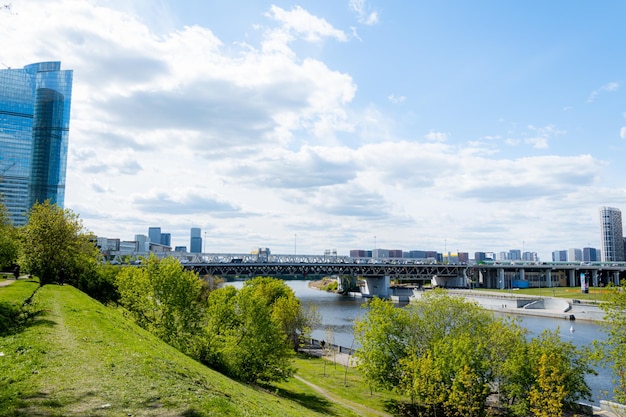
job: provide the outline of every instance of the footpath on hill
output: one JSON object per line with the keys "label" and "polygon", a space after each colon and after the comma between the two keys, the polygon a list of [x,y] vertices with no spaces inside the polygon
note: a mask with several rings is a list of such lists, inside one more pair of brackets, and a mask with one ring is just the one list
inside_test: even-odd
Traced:
{"label": "footpath on hill", "polygon": [[119,310],[106,307],[70,286],[47,285],[40,288],[37,283],[20,280],[0,289],[0,300],[21,288],[36,293],[27,307],[32,318],[26,327],[10,334],[0,334],[0,410],[0,416],[34,415],[57,416],[190,416],[194,417],[219,415],[240,416],[318,416],[329,415],[356,416],[360,414],[340,405],[325,401],[315,409],[307,408],[304,402],[275,396],[232,380],[204,366],[167,345],[123,317]]}

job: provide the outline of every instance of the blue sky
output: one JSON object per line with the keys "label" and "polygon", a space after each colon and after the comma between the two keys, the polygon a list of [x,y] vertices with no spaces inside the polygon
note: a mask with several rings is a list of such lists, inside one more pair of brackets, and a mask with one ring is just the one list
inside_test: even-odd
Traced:
{"label": "blue sky", "polygon": [[618,1],[590,2],[575,1],[531,2],[466,1],[414,2],[359,0],[289,2],[285,1],[13,0],[10,13],[0,11],[0,35],[4,39],[0,62],[13,68],[44,60],[61,60],[64,69],[74,69],[74,87],[65,206],[80,214],[87,228],[99,235],[130,240],[155,225],[172,234],[173,245],[189,245],[189,227],[202,227],[208,252],[248,252],[252,247],[268,246],[276,253],[292,253],[297,240],[298,253],[318,254],[329,248],[346,255],[350,249],[388,248],[463,251],[533,250],[548,261],[552,250],[600,245],[598,208],[605,205],[626,209],[623,162],[626,143],[626,120],[624,28],[625,3]]}

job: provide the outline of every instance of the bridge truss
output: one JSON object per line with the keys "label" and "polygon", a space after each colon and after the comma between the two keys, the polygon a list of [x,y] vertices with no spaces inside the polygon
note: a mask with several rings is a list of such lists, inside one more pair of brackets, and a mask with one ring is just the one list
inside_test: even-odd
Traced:
{"label": "bridge truss", "polygon": [[232,262],[228,263],[218,262],[214,263],[186,263],[185,268],[192,269],[201,275],[250,277],[259,276],[287,276],[292,275],[307,276],[320,275],[324,276],[341,275],[368,277],[381,277],[388,276],[394,280],[409,282],[429,282],[434,276],[445,277],[453,277],[464,276],[466,267],[459,265],[448,265],[382,264],[336,263],[332,262],[320,263],[309,262],[293,263],[256,263]]}

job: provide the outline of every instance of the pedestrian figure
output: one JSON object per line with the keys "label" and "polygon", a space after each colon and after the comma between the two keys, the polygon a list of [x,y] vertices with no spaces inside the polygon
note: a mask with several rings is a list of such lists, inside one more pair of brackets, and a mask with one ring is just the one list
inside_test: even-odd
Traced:
{"label": "pedestrian figure", "polygon": [[20,273],[20,269],[19,265],[16,265],[13,270],[13,273],[16,280],[19,278]]}
{"label": "pedestrian figure", "polygon": [[324,349],[325,345],[326,342],[323,340],[320,342],[322,349]]}

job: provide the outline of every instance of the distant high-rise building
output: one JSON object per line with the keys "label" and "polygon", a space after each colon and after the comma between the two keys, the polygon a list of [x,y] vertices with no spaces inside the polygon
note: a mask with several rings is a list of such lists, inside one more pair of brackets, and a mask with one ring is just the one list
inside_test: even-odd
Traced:
{"label": "distant high-rise building", "polygon": [[148,252],[149,250],[149,237],[145,235],[140,234],[136,234],[135,237],[136,246],[135,250],[138,252]]}
{"label": "distant high-rise building", "polygon": [[564,250],[557,250],[552,252],[552,261],[555,262],[566,262],[567,260],[568,251]]}
{"label": "distant high-rise building", "polygon": [[537,262],[538,260],[538,256],[536,252],[524,252],[522,255],[522,260],[525,261]]}
{"label": "distant high-rise building", "polygon": [[607,262],[620,261],[624,261],[625,257],[624,252],[624,239],[622,227],[622,217],[620,209],[609,207],[601,207],[600,212],[601,238],[602,247],[601,250],[602,261]]}
{"label": "distant high-rise building", "polygon": [[190,253],[202,253],[203,249],[202,247],[203,243],[201,235],[201,229],[196,227],[194,227],[190,229]]}
{"label": "distant high-rise building", "polygon": [[484,252],[475,252],[474,256],[474,260],[477,262],[482,262],[486,260],[487,258],[486,253]]}
{"label": "distant high-rise building", "polygon": [[599,250],[595,248],[588,247],[584,247],[582,251],[583,255],[583,261],[586,262],[595,262],[600,261]]}
{"label": "distant high-rise building", "polygon": [[159,244],[166,246],[171,246],[171,233],[161,233],[160,240]]}
{"label": "distant high-rise building", "polygon": [[161,244],[161,228],[159,227],[149,227],[148,231],[149,243],[152,243]]}
{"label": "distant high-rise building", "polygon": [[22,225],[26,223],[26,215],[34,203],[48,201],[63,208],[64,202],[73,70],[60,70],[61,62],[41,62],[25,66],[21,69],[0,69],[0,196],[14,225]]}
{"label": "distant high-rise building", "polygon": [[509,255],[508,259],[511,260],[521,260],[521,250],[517,249],[513,249],[509,250]]}
{"label": "distant high-rise building", "polygon": [[575,248],[571,248],[569,249],[568,250],[567,261],[572,262],[579,262],[583,260],[582,251],[581,249]]}

